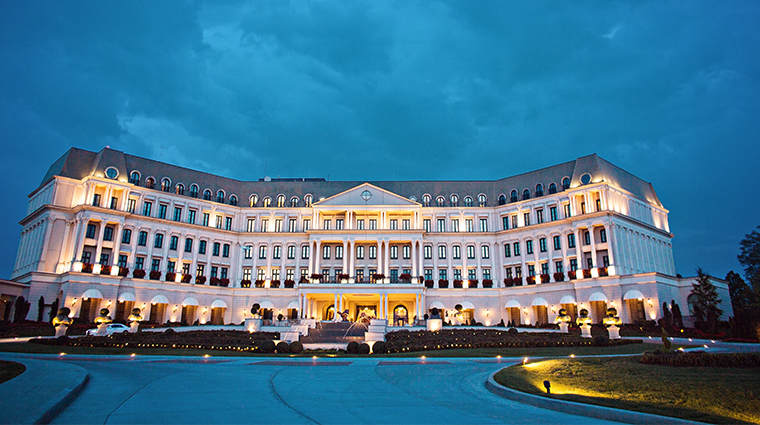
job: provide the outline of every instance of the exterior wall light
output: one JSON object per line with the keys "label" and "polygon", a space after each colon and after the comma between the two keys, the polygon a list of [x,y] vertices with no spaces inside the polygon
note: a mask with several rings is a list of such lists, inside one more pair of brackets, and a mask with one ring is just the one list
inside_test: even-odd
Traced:
{"label": "exterior wall light", "polygon": [[75,299],[74,297],[71,304],[74,305],[76,304],[77,300],[76,296]]}

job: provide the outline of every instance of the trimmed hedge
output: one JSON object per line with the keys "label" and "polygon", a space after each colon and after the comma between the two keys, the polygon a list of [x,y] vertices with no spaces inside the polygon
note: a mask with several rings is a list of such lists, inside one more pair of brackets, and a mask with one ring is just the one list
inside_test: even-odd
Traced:
{"label": "trimmed hedge", "polygon": [[756,368],[760,367],[760,354],[751,353],[714,354],[702,352],[684,352],[680,351],[666,352],[656,351],[644,353],[640,358],[640,362],[644,364],[680,367],[727,367]]}

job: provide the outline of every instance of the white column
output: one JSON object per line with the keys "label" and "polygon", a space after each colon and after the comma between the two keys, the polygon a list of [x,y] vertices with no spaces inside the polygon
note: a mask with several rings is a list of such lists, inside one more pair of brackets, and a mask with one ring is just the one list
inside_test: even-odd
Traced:
{"label": "white column", "polygon": [[390,242],[389,240],[385,240],[385,248],[383,257],[384,269],[383,274],[389,277],[390,273]]}
{"label": "white column", "polygon": [[93,264],[100,264],[100,257],[102,252],[104,231],[107,224],[105,221],[101,221],[101,222],[97,244],[95,256],[93,259]]}
{"label": "white column", "polygon": [[84,246],[84,236],[83,234],[86,228],[86,219],[82,218],[76,219],[76,226],[75,239],[73,252],[75,253],[72,259],[72,262],[76,262],[81,261],[82,254]]}
{"label": "white column", "polygon": [[412,240],[410,245],[411,263],[412,277],[417,278],[420,274],[417,272],[416,241]]}
{"label": "white column", "polygon": [[598,266],[597,263],[597,255],[594,230],[593,226],[592,226],[588,228],[588,229],[590,237],[591,247],[592,268],[596,268]]}
{"label": "white column", "polygon": [[334,313],[333,322],[338,322],[338,313],[337,315],[338,309],[338,295],[336,292],[334,295],[334,304],[333,302]]}

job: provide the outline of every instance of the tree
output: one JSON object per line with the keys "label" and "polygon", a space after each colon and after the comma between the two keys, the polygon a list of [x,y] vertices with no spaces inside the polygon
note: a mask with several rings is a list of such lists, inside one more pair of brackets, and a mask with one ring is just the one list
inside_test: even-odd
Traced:
{"label": "tree", "polygon": [[56,298],[52,304],[51,309],[49,313],[49,322],[52,322],[54,317],[56,317],[59,307],[60,302],[58,298]]}
{"label": "tree", "polygon": [[692,290],[689,296],[693,295],[695,300],[693,308],[697,326],[708,330],[708,332],[714,334],[717,329],[718,319],[723,312],[718,306],[721,301],[718,295],[717,290],[710,280],[710,276],[698,267],[697,272],[698,276],[696,280],[692,285]]}
{"label": "tree", "polygon": [[682,315],[680,308],[677,303],[673,300],[671,300],[672,315],[673,317],[674,326],[678,327],[678,328],[682,329],[684,328],[683,324]]}
{"label": "tree", "polygon": [[42,322],[43,318],[44,306],[45,306],[44,297],[40,296],[38,303],[37,322]]}
{"label": "tree", "polygon": [[30,308],[30,303],[26,301],[24,297],[23,296],[16,298],[15,304],[14,319],[14,323],[18,323],[25,320]]}
{"label": "tree", "polygon": [[671,328],[673,324],[672,322],[672,318],[671,313],[668,307],[667,302],[664,301],[662,304],[662,314],[663,312],[662,325],[660,325],[664,328]]}
{"label": "tree", "polygon": [[740,264],[744,267],[745,273],[745,277],[749,282],[756,294],[760,294],[760,231],[760,226],[743,238],[740,243],[740,253],[737,257]]}
{"label": "tree", "polygon": [[754,339],[756,335],[754,330],[756,325],[760,319],[759,315],[753,307],[756,301],[756,297],[752,290],[741,277],[740,275],[730,270],[725,279],[729,287],[729,292],[733,309],[732,330],[735,337]]}

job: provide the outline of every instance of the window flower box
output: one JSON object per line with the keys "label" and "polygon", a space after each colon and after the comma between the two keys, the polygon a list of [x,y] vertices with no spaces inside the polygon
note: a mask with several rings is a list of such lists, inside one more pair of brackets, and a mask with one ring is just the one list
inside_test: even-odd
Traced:
{"label": "window flower box", "polygon": [[472,279],[468,281],[468,288],[477,288],[478,286],[478,279]]}
{"label": "window flower box", "polygon": [[191,281],[192,276],[188,273],[186,273],[182,275],[181,282],[184,283],[190,283]]}
{"label": "window flower box", "polygon": [[227,278],[223,278],[219,280],[219,286],[226,287],[228,287],[230,282],[231,281]]}
{"label": "window flower box", "polygon": [[504,277],[503,282],[506,288],[507,287],[512,287],[513,285],[513,279],[511,278],[505,278]]}
{"label": "window flower box", "polygon": [[590,278],[592,277],[590,269],[583,269],[582,273],[584,278]]}
{"label": "window flower box", "polygon": [[493,280],[491,279],[484,279],[482,283],[483,288],[492,288],[493,286]]}
{"label": "window flower box", "polygon": [[129,272],[129,269],[125,267],[119,267],[118,275],[122,277],[124,277],[128,276]]}
{"label": "window flower box", "polygon": [[570,280],[575,280],[577,278],[576,273],[576,271],[571,270],[567,272],[569,281]]}
{"label": "window flower box", "polygon": [[220,279],[216,277],[211,277],[209,281],[210,285],[213,286],[219,286],[220,284]]}
{"label": "window flower box", "polygon": [[94,265],[91,263],[83,263],[82,266],[82,270],[80,270],[84,273],[92,273]]}
{"label": "window flower box", "polygon": [[309,283],[309,281],[305,276],[301,276],[299,280],[299,284],[304,284]]}
{"label": "window flower box", "polygon": [[258,279],[260,280],[255,280],[254,284],[255,288],[263,288],[264,286],[264,280]]}
{"label": "window flower box", "polygon": [[402,273],[399,277],[400,281],[403,283],[410,283],[412,278],[411,275],[411,274],[406,273]]}
{"label": "window flower box", "polygon": [[291,279],[288,279],[283,282],[284,286],[284,288],[294,288],[295,284],[295,281]]}
{"label": "window flower box", "polygon": [[101,268],[100,274],[103,275],[110,275],[112,270],[112,266],[108,265],[102,265]]}
{"label": "window flower box", "polygon": [[535,277],[533,276],[528,276],[526,279],[527,285],[534,285],[535,283]]}
{"label": "window flower box", "polygon": [[424,280],[424,284],[426,288],[433,288],[434,286],[434,281],[429,279],[428,280]]}
{"label": "window flower box", "polygon": [[438,282],[438,287],[441,288],[448,288],[448,280],[444,279],[439,279]]}
{"label": "window flower box", "polygon": [[145,270],[139,269],[137,269],[133,271],[133,277],[139,279],[143,279],[146,275],[146,274]]}
{"label": "window flower box", "polygon": [[549,283],[550,281],[550,275],[548,274],[542,274],[540,275],[541,281],[541,283]]}
{"label": "window flower box", "polygon": [[251,280],[247,279],[242,279],[240,283],[242,289],[243,288],[250,288],[252,283]]}
{"label": "window flower box", "polygon": [[608,268],[604,267],[600,267],[602,268],[598,268],[598,273],[599,277],[605,277],[609,275],[608,272]]}
{"label": "window flower box", "polygon": [[161,276],[161,273],[162,272],[153,270],[154,271],[150,271],[149,276],[150,279],[153,280],[160,280]]}
{"label": "window flower box", "polygon": [[195,283],[198,284],[205,284],[207,279],[205,276],[197,276],[195,280]]}
{"label": "window flower box", "polygon": [[176,273],[172,272],[167,272],[165,278],[166,281],[169,282],[174,282],[176,278]]}
{"label": "window flower box", "polygon": [[560,282],[564,281],[564,277],[565,277],[564,273],[560,272],[555,272],[553,275],[555,282]]}
{"label": "window flower box", "polygon": [[461,280],[456,279],[454,280],[453,281],[453,288],[462,288],[463,286],[463,281]]}
{"label": "window flower box", "polygon": [[279,288],[281,281],[279,280],[272,280],[270,283],[270,288]]}

